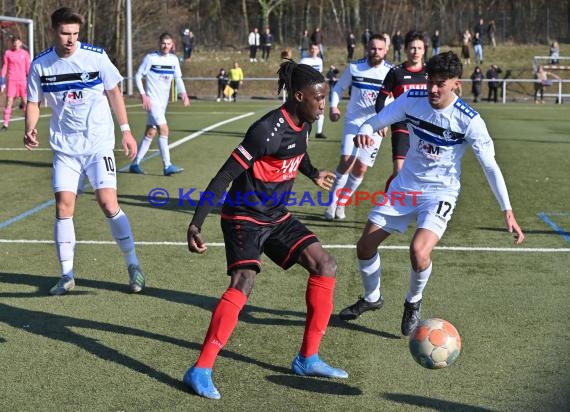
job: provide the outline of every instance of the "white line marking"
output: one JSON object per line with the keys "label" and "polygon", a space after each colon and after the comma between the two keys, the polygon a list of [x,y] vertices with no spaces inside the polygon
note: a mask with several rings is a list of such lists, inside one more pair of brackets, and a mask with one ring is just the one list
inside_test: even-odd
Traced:
{"label": "white line marking", "polygon": [[[218,127],[253,115],[256,112],[250,112],[216,123],[189,135],[177,141],[170,144],[168,148],[174,148],[191,140],[205,133]],[[52,200],[48,200],[20,214],[2,222],[0,222],[0,230],[31,215],[53,205],[56,201]],[[144,161],[160,155],[160,151],[158,151],[143,159]],[[130,165],[127,165],[118,170],[120,173],[128,170]],[[88,187],[87,184],[84,189]]]}
{"label": "white line marking", "polygon": [[[570,248],[530,248],[508,247],[461,246],[437,246],[436,250],[459,251],[496,252],[529,253],[529,252],[540,253],[566,253],[570,252]],[[53,244],[54,240],[18,239],[0,239],[0,244]],[[187,246],[187,242],[157,241],[136,241],[135,244],[141,246]],[[115,241],[78,240],[77,244],[96,245],[116,245]],[[355,249],[355,245],[329,244],[322,247],[330,249]],[[383,250],[409,250],[409,246],[403,245],[388,245],[379,247]],[[213,247],[224,247],[224,243],[213,242],[206,245]]]}

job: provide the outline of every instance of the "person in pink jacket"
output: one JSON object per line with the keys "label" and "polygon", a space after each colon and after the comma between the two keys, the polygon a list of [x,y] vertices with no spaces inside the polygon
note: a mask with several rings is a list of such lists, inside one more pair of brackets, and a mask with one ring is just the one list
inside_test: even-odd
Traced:
{"label": "person in pink jacket", "polygon": [[26,93],[26,86],[28,74],[30,66],[30,56],[28,52],[22,48],[22,40],[18,37],[12,37],[12,48],[4,53],[0,82],[2,91],[6,90],[6,103],[3,115],[3,124],[0,131],[7,131],[12,113],[12,108],[15,97],[20,97],[21,101],[20,107],[25,110],[27,102]]}

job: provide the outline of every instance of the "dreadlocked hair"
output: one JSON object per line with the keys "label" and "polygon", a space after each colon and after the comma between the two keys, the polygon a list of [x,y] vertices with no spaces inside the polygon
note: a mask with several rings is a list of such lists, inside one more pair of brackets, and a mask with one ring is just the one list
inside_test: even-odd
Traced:
{"label": "dreadlocked hair", "polygon": [[290,59],[286,59],[280,66],[278,73],[279,78],[278,83],[278,95],[282,90],[286,91],[288,96],[293,96],[295,92],[309,86],[325,82],[324,76],[319,72],[308,65],[304,64],[298,64]]}

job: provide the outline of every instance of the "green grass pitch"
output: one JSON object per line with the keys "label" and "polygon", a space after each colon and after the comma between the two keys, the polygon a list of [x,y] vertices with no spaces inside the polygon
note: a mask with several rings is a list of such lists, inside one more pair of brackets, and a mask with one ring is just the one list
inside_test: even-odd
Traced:
{"label": "green grass pitch", "polygon": [[[290,209],[315,232],[339,262],[334,314],[321,347],[322,358],[349,371],[349,380],[333,380],[297,377],[289,373],[290,363],[300,346],[304,323],[306,274],[299,266],[285,272],[266,259],[237,328],[215,364],[214,379],[223,396],[219,402],[199,398],[182,386],[182,374],[196,360],[213,308],[229,281],[225,273],[225,257],[217,212],[208,218],[202,232],[211,245],[204,256],[188,254],[185,244],[186,229],[194,209],[188,202],[179,203],[180,191],[203,190],[253,121],[280,103],[274,100],[234,103],[194,101],[189,109],[176,102],[168,108],[173,162],[186,169],[182,174],[163,178],[159,155],[143,163],[146,175],[119,174],[119,199],[130,220],[149,287],[140,295],[128,294],[126,269],[90,190],[78,199],[76,211],[76,289],[66,297],[46,296],[59,271],[53,243],[53,210],[51,186],[51,152],[47,149],[48,117],[43,117],[39,126],[42,151],[26,152],[22,145],[23,122],[15,119],[8,132],[0,135],[1,204],[0,219],[0,410],[127,410],[238,410],[359,410],[556,411],[569,409],[570,271],[568,263],[570,220],[568,169],[570,149],[567,105],[477,105],[494,139],[497,159],[505,176],[516,215],[528,238],[519,249],[504,228],[503,216],[472,153],[468,150],[463,167],[463,189],[452,222],[433,256],[434,270],[424,295],[423,317],[442,317],[452,322],[460,332],[464,347],[455,365],[435,372],[422,368],[413,361],[399,328],[409,273],[408,245],[412,231],[391,237],[382,251],[384,308],[349,324],[339,320],[335,314],[362,293],[354,249],[371,204],[348,208],[346,221],[331,223],[322,220],[323,207],[295,206]],[[324,130],[329,140],[310,140],[310,155],[317,167],[334,169],[338,160],[342,122],[327,122]],[[390,144],[385,142],[376,166],[368,172],[361,190],[380,191],[391,169]],[[136,100],[128,101],[131,127],[138,141],[144,129],[145,115]],[[149,205],[148,193],[160,187],[171,195],[163,208]],[[300,175],[294,190],[318,192],[316,186]],[[124,168],[129,161],[117,150],[117,167]]]}

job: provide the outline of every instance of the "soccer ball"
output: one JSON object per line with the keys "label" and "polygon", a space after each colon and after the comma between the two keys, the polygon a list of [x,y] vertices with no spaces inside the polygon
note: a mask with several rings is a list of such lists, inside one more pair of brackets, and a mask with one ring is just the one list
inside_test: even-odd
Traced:
{"label": "soccer ball", "polygon": [[456,329],[452,324],[445,320],[436,318],[423,320],[410,336],[409,341],[409,348],[414,360],[422,366],[429,369],[440,369],[448,366],[454,363],[458,356],[461,350],[461,339]]}

